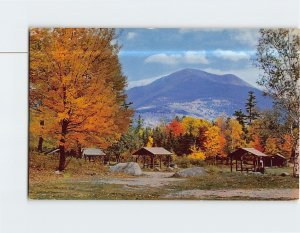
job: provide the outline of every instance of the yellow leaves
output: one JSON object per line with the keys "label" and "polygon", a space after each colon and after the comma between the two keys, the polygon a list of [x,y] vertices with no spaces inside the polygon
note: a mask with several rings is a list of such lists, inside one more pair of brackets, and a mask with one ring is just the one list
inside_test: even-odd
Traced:
{"label": "yellow leaves", "polygon": [[194,145],[190,148],[192,152],[191,154],[186,157],[189,159],[198,160],[202,160],[201,161],[205,159],[205,155],[204,152],[201,151]]}
{"label": "yellow leaves", "polygon": [[60,112],[57,114],[57,118],[59,122],[60,122],[65,119],[69,119],[69,117],[68,113],[64,112]]}
{"label": "yellow leaves", "polygon": [[182,119],[182,123],[185,133],[188,133],[194,136],[197,136],[199,132],[199,128],[203,127],[207,127],[211,125],[208,121],[201,119],[187,116]]}
{"label": "yellow leaves", "polygon": [[146,147],[152,147],[153,145],[153,138],[154,137],[150,136],[149,135],[148,140]]}
{"label": "yellow leaves", "polygon": [[269,137],[266,141],[265,149],[265,153],[269,155],[273,155],[279,152],[278,145],[278,141],[277,139],[273,137]]}
{"label": "yellow leaves", "polygon": [[204,148],[205,146],[207,156],[211,156],[219,154],[221,154],[221,141],[220,128],[217,126],[211,126],[213,127],[209,127],[205,134],[206,141],[204,143]]}
{"label": "yellow leaves", "polygon": [[242,127],[239,122],[235,119],[230,119],[228,126],[228,128],[226,131],[226,135],[229,140],[228,141],[230,151],[232,151],[240,147],[243,147],[245,144],[245,142],[243,138],[243,132]]}
{"label": "yellow leaves", "polygon": [[[114,36],[114,30],[110,29],[101,29],[67,28],[63,29],[57,28],[51,29],[32,29],[30,40],[30,102],[35,103],[40,101],[43,114],[43,118],[47,124],[52,138],[59,134],[61,130],[61,123],[64,119],[68,120],[66,145],[73,145],[76,140],[87,146],[97,145],[105,147],[127,130],[133,112],[129,109],[125,109],[120,106],[124,101],[126,96],[123,93],[126,82],[125,78],[122,74],[121,69],[116,51],[117,45],[112,46],[110,42]],[[39,129],[33,124],[31,124],[32,132],[36,133]]]}

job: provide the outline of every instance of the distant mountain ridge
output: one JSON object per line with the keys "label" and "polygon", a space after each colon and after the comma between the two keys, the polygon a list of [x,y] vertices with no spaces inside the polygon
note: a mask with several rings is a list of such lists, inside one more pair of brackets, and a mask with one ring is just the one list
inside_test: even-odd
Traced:
{"label": "distant mountain ridge", "polygon": [[263,96],[263,92],[244,81],[238,77],[232,74],[217,75],[196,69],[184,69],[163,77],[147,85],[132,88],[127,91],[129,101],[133,102],[133,106],[136,110],[136,116],[141,115],[147,125],[155,125],[162,120],[169,120],[175,117],[176,115],[181,116],[186,115],[203,118],[209,120],[221,115],[226,115],[231,116],[235,110],[244,109],[245,103],[249,91],[253,91],[257,99],[257,106],[262,109],[271,107],[272,103],[270,99]]}

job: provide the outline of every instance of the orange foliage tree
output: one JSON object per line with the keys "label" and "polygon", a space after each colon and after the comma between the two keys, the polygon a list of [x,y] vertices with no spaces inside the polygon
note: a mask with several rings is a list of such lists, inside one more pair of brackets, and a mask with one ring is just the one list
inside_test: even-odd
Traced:
{"label": "orange foliage tree", "polygon": [[77,142],[84,146],[89,146],[93,145],[105,148],[113,143],[128,128],[132,112],[125,104],[126,96],[124,90],[126,83],[126,79],[122,73],[118,57],[119,45],[113,42],[116,36],[114,29],[75,29],[71,28],[55,29],[31,29],[30,36],[30,104],[43,113],[44,120],[52,136],[58,139],[60,152],[59,171],[65,170],[65,148]]}
{"label": "orange foliage tree", "polygon": [[230,119],[228,125],[228,127],[226,131],[227,146],[229,151],[227,152],[231,152],[240,147],[243,147],[245,144],[245,140],[243,139],[244,133],[242,127],[242,125],[235,119]]}
{"label": "orange foliage tree", "polygon": [[182,123],[175,119],[173,121],[169,123],[166,127],[167,132],[170,133],[171,133],[176,137],[181,136],[179,135],[183,134],[184,130]]}
{"label": "orange foliage tree", "polygon": [[264,151],[264,148],[261,142],[261,139],[259,135],[257,134],[255,134],[251,137],[253,138],[251,142],[250,140],[249,146],[254,148],[260,151]]}
{"label": "orange foliage tree", "polygon": [[205,134],[206,141],[204,143],[205,150],[206,154],[206,156],[213,156],[219,154],[221,154],[222,147],[221,140],[224,138],[221,138],[220,129],[218,126],[211,126],[213,127],[209,127]]}
{"label": "orange foliage tree", "polygon": [[279,152],[278,143],[278,142],[277,138],[271,137],[269,137],[266,141],[265,149],[265,153],[271,155],[273,155]]}
{"label": "orange foliage tree", "polygon": [[294,143],[293,140],[292,136],[288,134],[286,134],[283,136],[283,140],[284,140],[280,147],[281,150],[283,154],[286,158],[290,158],[292,153]]}

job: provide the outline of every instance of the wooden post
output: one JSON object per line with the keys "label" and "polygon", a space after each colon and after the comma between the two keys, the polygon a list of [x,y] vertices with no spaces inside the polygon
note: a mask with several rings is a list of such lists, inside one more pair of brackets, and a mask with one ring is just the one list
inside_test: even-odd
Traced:
{"label": "wooden post", "polygon": [[160,170],[162,168],[161,163],[162,165],[162,158],[160,154]]}
{"label": "wooden post", "polygon": [[154,156],[151,156],[151,167],[153,170],[154,166]]}
{"label": "wooden post", "polygon": [[241,172],[243,172],[243,156],[241,156]]}
{"label": "wooden post", "polygon": [[270,167],[272,167],[272,156],[270,159]]}
{"label": "wooden post", "polygon": [[145,168],[145,166],[146,158],[144,154],[143,159],[143,168]]}
{"label": "wooden post", "polygon": [[256,165],[255,156],[253,159],[253,168],[254,168],[253,172],[257,171],[256,170]]}
{"label": "wooden post", "polygon": [[236,172],[238,169],[238,162],[237,158],[235,159],[236,163]]}
{"label": "wooden post", "polygon": [[170,161],[171,163],[170,159],[171,161],[171,157],[172,156],[168,155],[168,167],[170,167]]}
{"label": "wooden post", "polygon": [[233,169],[233,165],[232,156],[230,156],[230,165],[231,173]]}

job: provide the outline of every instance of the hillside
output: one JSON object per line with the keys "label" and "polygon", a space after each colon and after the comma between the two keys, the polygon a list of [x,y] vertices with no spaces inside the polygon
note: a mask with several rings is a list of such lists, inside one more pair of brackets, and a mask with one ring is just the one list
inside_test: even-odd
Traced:
{"label": "hillside", "polygon": [[129,101],[133,102],[133,106],[136,110],[136,116],[141,115],[147,125],[154,125],[163,120],[169,120],[177,115],[179,116],[188,115],[208,119],[212,119],[220,115],[226,115],[231,116],[235,110],[244,109],[245,102],[249,91],[253,91],[257,98],[257,104],[260,109],[269,108],[272,104],[269,98],[264,97],[262,91],[252,86],[238,77],[232,74],[218,75],[195,69],[184,69],[161,78],[145,86],[135,87],[127,91]]}

